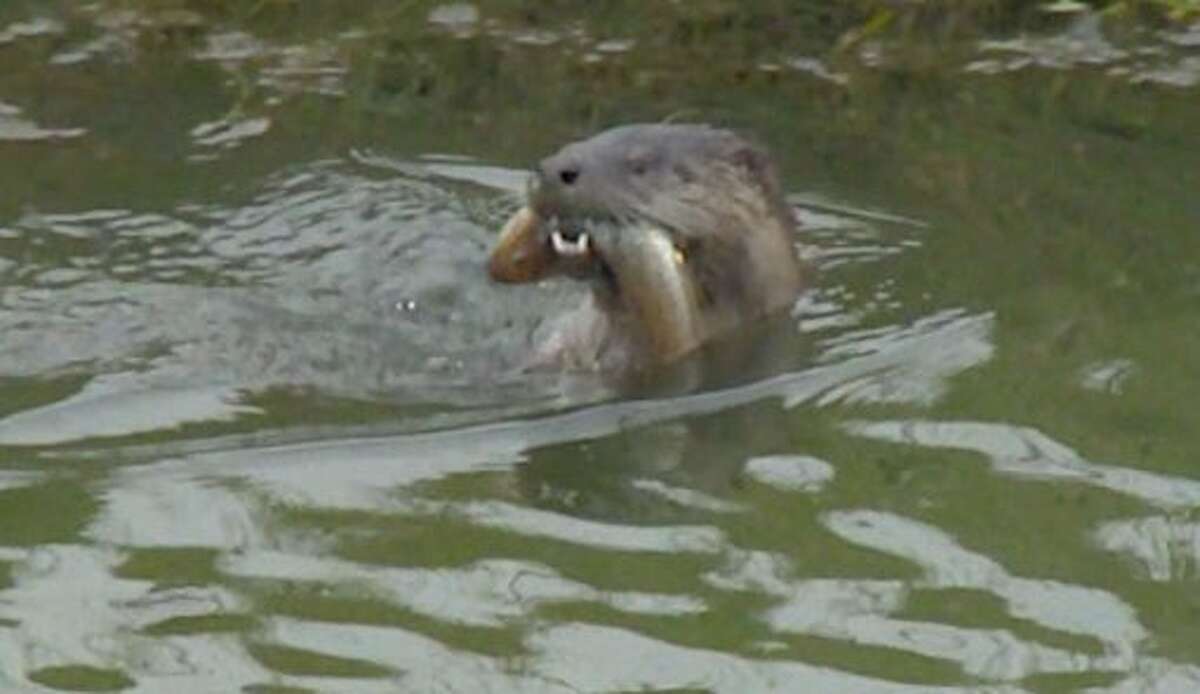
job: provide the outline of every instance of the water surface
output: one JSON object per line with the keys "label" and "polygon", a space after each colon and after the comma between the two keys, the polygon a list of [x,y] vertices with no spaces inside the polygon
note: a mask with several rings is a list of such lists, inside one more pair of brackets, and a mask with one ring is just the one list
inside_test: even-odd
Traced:
{"label": "water surface", "polygon": [[[167,11],[104,3],[26,3],[0,9],[0,475],[0,688],[16,691],[511,691],[1193,692],[1200,688],[1200,418],[1194,403],[1200,356],[1200,25],[1116,26],[1087,14],[998,23],[970,34],[885,32],[848,45],[803,15],[608,8],[577,16],[460,4],[425,7],[364,3]],[[545,320],[579,303],[583,289],[560,280],[516,288],[489,283],[483,265],[497,228],[520,202],[529,164],[561,143],[616,123],[666,118],[714,122],[751,131],[775,152],[802,230],[796,243],[816,274],[790,316],[753,334],[751,362],[698,375],[691,364],[625,388],[582,374],[525,373],[519,368]]]}

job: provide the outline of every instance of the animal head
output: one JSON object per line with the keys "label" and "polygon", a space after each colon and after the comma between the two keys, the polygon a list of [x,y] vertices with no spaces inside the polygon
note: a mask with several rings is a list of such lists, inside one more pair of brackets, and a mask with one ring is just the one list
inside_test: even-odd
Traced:
{"label": "animal head", "polygon": [[657,350],[674,354],[688,349],[745,318],[761,315],[793,300],[799,288],[799,272],[792,240],[794,222],[782,199],[774,168],[764,151],[731,132],[699,125],[636,125],[617,128],[569,145],[539,162],[529,193],[528,204],[510,219],[489,259],[491,277],[504,282],[531,282],[556,273],[591,282],[603,306],[635,315]]}

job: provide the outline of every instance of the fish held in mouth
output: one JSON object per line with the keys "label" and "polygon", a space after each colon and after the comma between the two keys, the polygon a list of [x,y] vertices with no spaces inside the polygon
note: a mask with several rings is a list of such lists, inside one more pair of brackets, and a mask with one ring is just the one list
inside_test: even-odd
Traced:
{"label": "fish held in mouth", "polygon": [[563,322],[576,334],[554,334],[538,361],[599,370],[622,370],[672,362],[710,340],[758,318],[791,306],[804,283],[796,251],[794,217],[782,198],[774,167],[763,150],[731,132],[699,125],[634,125],[614,129],[565,147],[540,162],[527,201],[505,224],[487,262],[491,278],[503,283],[527,283],[558,275],[589,283],[593,292],[582,310],[591,317]]}
{"label": "fish held in mouth", "polygon": [[496,281],[508,283],[521,283],[534,281],[546,276],[556,257],[556,249],[545,243],[541,235],[541,221],[530,207],[523,207],[510,218],[501,231],[499,239],[490,254],[488,266],[490,276]]}

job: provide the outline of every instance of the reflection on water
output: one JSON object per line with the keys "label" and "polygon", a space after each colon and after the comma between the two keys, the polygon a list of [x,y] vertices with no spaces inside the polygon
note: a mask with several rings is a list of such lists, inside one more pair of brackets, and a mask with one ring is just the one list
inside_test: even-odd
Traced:
{"label": "reflection on water", "polygon": [[[484,253],[528,184],[525,165],[581,123],[558,123],[595,94],[569,92],[595,78],[634,114],[624,81],[659,90],[656,38],[603,26],[531,24],[474,4],[434,4],[414,15],[434,33],[378,37],[371,21],[396,16],[346,13],[317,37],[279,30],[267,5],[241,19],[98,3],[31,16],[0,7],[0,60],[23,67],[0,75],[0,546],[0,690],[448,692],[704,691],[709,692],[1191,692],[1200,690],[1200,476],[1194,475],[1194,267],[1187,264],[1197,167],[1184,171],[1194,106],[1173,130],[1142,113],[1195,85],[1199,26],[1144,31],[1118,42],[1087,12],[1049,33],[983,40],[953,73],[971,87],[944,102],[924,91],[883,92],[887,115],[861,138],[872,83],[923,79],[896,44],[865,39],[848,62],[823,61],[790,44],[729,84],[703,87],[678,103],[705,104],[707,91],[736,94],[780,154],[803,235],[797,242],[819,278],[786,318],[628,390],[588,375],[522,372],[541,323],[578,303],[583,290],[566,282],[502,289],[486,280]],[[1019,80],[1103,68],[1106,85],[1143,85],[1133,116],[1116,99],[1062,109],[1039,92],[1028,120]],[[795,83],[816,109],[833,92],[837,118],[810,140],[792,120]],[[450,67],[428,68],[429,43],[481,74],[464,89]],[[542,122],[503,109],[532,94],[546,103]],[[583,66],[558,82],[537,71],[562,59]],[[936,110],[997,103],[981,120]],[[1161,237],[1174,264],[1143,265]],[[384,99],[377,78],[419,99]],[[701,16],[683,34],[712,29]],[[486,119],[504,120],[504,143]]]}
{"label": "reflection on water", "polygon": [[[1120,676],[1109,691],[1143,691],[1164,681],[1196,686],[1200,669],[1159,660],[1144,653],[1149,635],[1133,607],[1109,591],[1011,574],[999,562],[964,547],[945,531],[892,513],[849,509],[818,513],[813,519],[837,541],[899,559],[918,569],[916,578],[824,578],[782,550],[758,550],[737,524],[754,521],[754,507],[687,510],[704,523],[637,525],[591,520],[474,494],[503,494],[504,478],[521,474],[521,463],[494,452],[480,454],[478,491],[448,499],[436,491],[422,493],[414,468],[438,449],[422,482],[464,474],[441,460],[469,458],[469,452],[421,442],[420,437],[205,455],[128,469],[102,485],[98,506],[82,533],[89,544],[52,544],[5,552],[12,580],[1,615],[22,627],[7,632],[8,662],[26,672],[65,663],[118,667],[152,691],[158,678],[188,673],[199,686],[238,686],[265,679],[321,687],[307,676],[271,674],[243,650],[241,629],[205,626],[242,615],[255,615],[252,642],[358,661],[377,669],[362,686],[379,677],[398,677],[407,686],[557,692],[563,678],[607,688],[698,686],[721,692],[747,686],[780,687],[795,677],[837,688],[868,686],[874,691],[928,691],[941,688],[892,686],[776,659],[792,634],[957,663],[963,672],[988,682],[1015,682],[1036,674],[1110,672]],[[737,615],[746,594],[770,598],[750,646],[761,654],[738,656],[709,649],[702,634],[688,648],[619,627],[627,616],[685,625],[689,619],[756,619],[754,612]],[[820,494],[836,468],[817,460],[766,457],[745,460],[746,474],[789,498]],[[995,626],[932,621],[904,615],[913,594],[949,591],[992,597],[1005,617]],[[1161,581],[1165,526],[1153,520],[1107,525],[1096,532],[1103,547],[1137,555]],[[682,566],[667,571],[663,593],[637,569],[623,580],[619,570],[644,555],[675,558]],[[489,646],[470,646],[479,630],[517,641],[523,664],[516,675]],[[445,551],[451,564],[422,566],[449,537],[463,546]],[[216,551],[179,563],[140,552]],[[6,494],[43,483],[37,476],[9,479]],[[1122,492],[1144,496],[1144,486],[1133,480]],[[303,519],[337,510],[354,516]],[[591,564],[617,561],[617,574]],[[956,444],[990,438],[961,435]],[[602,644],[604,658],[585,656]],[[84,634],[73,627],[86,615]]]}
{"label": "reflection on water", "polygon": [[904,441],[935,448],[945,447],[976,451],[988,455],[997,470],[1007,474],[1052,479],[1063,479],[1100,486],[1137,497],[1150,504],[1170,509],[1188,509],[1200,506],[1200,482],[1148,473],[1124,467],[1102,465],[1089,462],[1067,447],[1034,430],[1002,424],[939,422],[849,422],[847,428],[852,432],[885,440]]}

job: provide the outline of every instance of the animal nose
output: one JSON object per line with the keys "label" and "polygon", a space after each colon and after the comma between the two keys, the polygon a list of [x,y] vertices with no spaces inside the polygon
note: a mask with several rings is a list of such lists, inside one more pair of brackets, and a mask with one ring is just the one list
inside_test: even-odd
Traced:
{"label": "animal nose", "polygon": [[555,156],[543,160],[540,167],[543,180],[567,186],[575,184],[581,173],[581,166],[575,159]]}

